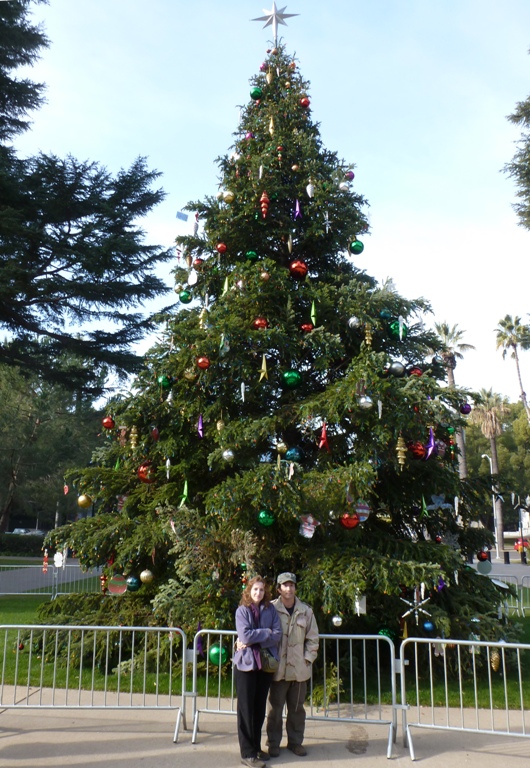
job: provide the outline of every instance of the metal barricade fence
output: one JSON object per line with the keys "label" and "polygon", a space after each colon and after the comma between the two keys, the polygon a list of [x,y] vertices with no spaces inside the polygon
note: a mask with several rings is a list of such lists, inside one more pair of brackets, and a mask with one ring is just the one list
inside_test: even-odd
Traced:
{"label": "metal barricade fence", "polygon": [[69,564],[59,568],[52,565],[43,571],[43,565],[0,565],[0,595],[49,595],[52,600],[59,595],[79,593],[86,594],[100,592],[99,569],[91,569],[83,572],[78,565]]}
{"label": "metal barricade fence", "polygon": [[524,575],[521,580],[521,607],[522,615],[526,617],[526,611],[530,611],[530,575]]}
{"label": "metal barricade fence", "polygon": [[408,747],[411,759],[416,760],[410,728],[418,728],[524,737],[530,737],[530,682],[523,679],[521,653],[530,650],[530,645],[503,643],[480,642],[478,638],[465,641],[419,638],[409,638],[403,641],[400,654],[401,670],[401,701],[404,745]]}
{"label": "metal barricade fence", "polygon": [[166,709],[177,713],[173,740],[177,742],[181,721],[186,725],[185,698],[187,657],[186,651],[187,641],[185,633],[177,628],[105,626],[34,625],[0,625],[0,707],[14,709]]}
{"label": "metal barricade fence", "polygon": [[518,616],[522,614],[523,610],[522,605],[522,590],[517,576],[513,574],[494,574],[489,577],[496,583],[500,582],[511,586],[515,588],[516,593],[515,597],[509,594],[506,597],[505,601],[506,608],[508,613],[516,613]]}
{"label": "metal barricade fence", "polygon": [[[389,729],[387,757],[391,758],[392,744],[395,739],[397,722],[395,650],[393,642],[384,635],[329,635],[320,635],[319,659],[313,667],[308,689],[307,719],[325,721],[387,725]],[[234,669],[230,662],[233,655],[237,633],[233,631],[204,629],[195,634],[193,646],[193,686],[189,695],[193,697],[193,726],[192,743],[196,743],[201,713],[236,715],[237,709]],[[201,683],[199,691],[199,671]]]}

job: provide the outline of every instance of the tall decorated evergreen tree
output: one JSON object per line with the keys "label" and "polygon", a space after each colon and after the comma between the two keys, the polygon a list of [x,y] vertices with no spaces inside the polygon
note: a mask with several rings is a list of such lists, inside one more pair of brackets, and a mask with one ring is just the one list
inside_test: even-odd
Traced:
{"label": "tall decorated evergreen tree", "polygon": [[423,328],[422,315],[430,309],[424,300],[409,301],[357,268],[354,259],[363,249],[368,228],[352,165],[324,147],[312,113],[309,88],[296,62],[276,40],[254,77],[230,153],[220,158],[219,193],[189,205],[197,220],[194,234],[177,238],[183,260],[175,271],[180,310],[167,317],[163,339],[150,352],[130,396],[109,408],[107,439],[90,467],[76,474],[77,490],[94,504],[94,515],[52,534],[57,546],[70,545],[86,565],[105,565],[111,592],[122,575],[154,608],[155,620],[191,629],[197,626],[231,627],[244,580],[256,572],[271,578],[285,569],[300,574],[300,592],[317,610],[321,631],[384,632],[396,637],[408,633],[467,637],[480,618],[483,636],[499,634],[497,588],[465,563],[492,538],[488,532],[469,525],[475,514],[473,488],[459,479],[455,431],[470,408],[460,390],[445,386],[439,338]]}

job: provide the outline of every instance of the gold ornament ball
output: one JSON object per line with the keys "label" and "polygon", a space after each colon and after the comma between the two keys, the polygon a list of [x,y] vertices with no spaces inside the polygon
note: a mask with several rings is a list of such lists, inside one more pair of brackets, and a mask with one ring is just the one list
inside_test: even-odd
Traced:
{"label": "gold ornament ball", "polygon": [[260,277],[264,282],[268,281],[270,279],[270,275],[268,272],[264,271],[262,273],[261,271]]}
{"label": "gold ornament ball", "polygon": [[154,577],[153,573],[148,569],[144,569],[140,574],[140,579],[142,583],[146,584],[152,582]]}
{"label": "gold ornament ball", "polygon": [[229,190],[226,190],[223,194],[223,200],[227,203],[229,204],[233,202],[235,198],[235,196],[233,192]]}
{"label": "gold ornament ball", "polygon": [[295,172],[297,172],[299,169],[299,165],[295,164],[292,166],[292,170]]}
{"label": "gold ornament ball", "polygon": [[220,432],[224,429],[225,425],[224,421],[221,419],[219,419],[216,424],[216,425],[218,432]]}
{"label": "gold ornament ball", "polygon": [[92,499],[89,495],[85,494],[81,494],[78,498],[77,502],[79,507],[83,508],[84,509],[89,508],[92,504]]}
{"label": "gold ornament ball", "polygon": [[281,441],[276,444],[276,448],[279,453],[281,454],[285,454],[288,450],[288,446],[282,441]]}
{"label": "gold ornament ball", "polygon": [[285,82],[285,87],[288,88],[290,88],[291,87],[291,83],[288,81]]}

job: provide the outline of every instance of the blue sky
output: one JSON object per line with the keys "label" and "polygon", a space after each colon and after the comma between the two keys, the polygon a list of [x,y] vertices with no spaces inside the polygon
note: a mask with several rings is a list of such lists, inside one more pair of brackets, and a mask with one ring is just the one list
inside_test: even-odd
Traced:
{"label": "blue sky", "polygon": [[[312,115],[320,124],[324,144],[356,167],[355,188],[369,199],[372,231],[356,264],[380,280],[391,277],[400,293],[410,298],[422,296],[431,302],[434,314],[425,318],[427,324],[445,320],[466,330],[465,340],[478,348],[457,365],[456,382],[471,389],[491,388],[515,401],[519,396],[514,363],[495,350],[495,326],[507,312],[529,321],[528,285],[530,233],[519,227],[511,206],[515,199],[514,185],[500,170],[512,157],[519,132],[505,118],[530,92],[530,2],[520,0],[291,0],[285,12],[301,14],[280,29],[289,51],[296,54],[302,74],[311,82]],[[35,18],[43,20],[51,45],[31,74],[47,84],[47,105],[34,116],[33,130],[16,141],[21,154],[42,150],[101,162],[114,172],[130,165],[138,155],[148,156],[149,167],[159,169],[167,198],[143,224],[151,241],[167,246],[188,227],[174,218],[184,203],[217,192],[218,176],[214,159],[228,150],[237,126],[239,105],[248,100],[248,80],[258,70],[271,36],[270,29],[250,20],[273,6],[270,0],[148,0],[50,0],[50,6],[35,7]],[[522,354],[523,379],[530,393],[530,351]]]}

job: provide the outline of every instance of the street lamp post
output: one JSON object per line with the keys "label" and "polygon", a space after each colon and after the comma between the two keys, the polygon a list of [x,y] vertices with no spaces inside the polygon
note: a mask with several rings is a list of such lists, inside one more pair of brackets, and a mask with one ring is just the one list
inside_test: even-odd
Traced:
{"label": "street lamp post", "polygon": [[495,489],[493,483],[493,469],[492,460],[490,456],[486,454],[482,454],[481,458],[484,459],[484,458],[488,459],[490,467],[490,472],[492,487],[492,506],[494,526],[494,532],[496,552],[496,559],[499,560],[500,559],[499,552],[499,545],[497,529],[497,520],[495,498]]}

